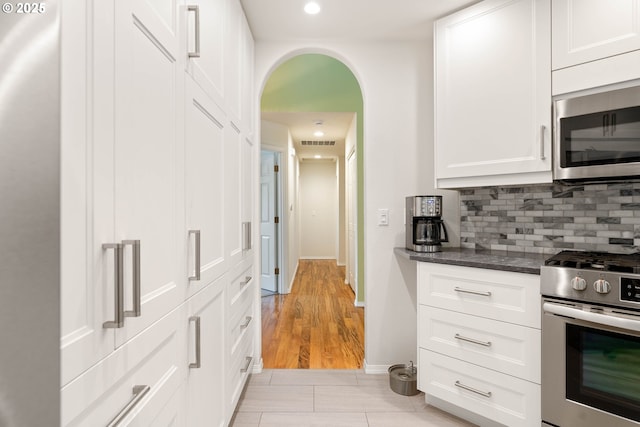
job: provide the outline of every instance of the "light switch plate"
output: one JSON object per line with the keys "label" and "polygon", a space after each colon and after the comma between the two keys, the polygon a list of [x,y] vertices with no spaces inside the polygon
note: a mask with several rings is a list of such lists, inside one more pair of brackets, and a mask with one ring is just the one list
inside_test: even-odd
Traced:
{"label": "light switch plate", "polygon": [[381,226],[388,226],[389,224],[389,209],[378,209],[378,225]]}

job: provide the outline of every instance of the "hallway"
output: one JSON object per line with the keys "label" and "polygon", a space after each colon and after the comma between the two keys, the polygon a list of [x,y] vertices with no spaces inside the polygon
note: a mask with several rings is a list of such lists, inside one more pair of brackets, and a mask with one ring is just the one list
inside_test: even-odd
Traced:
{"label": "hallway", "polygon": [[335,260],[300,260],[291,293],[287,295],[262,296],[262,355],[265,369],[358,369],[362,367],[364,356],[364,308],[354,306],[354,295],[349,285],[344,283],[345,268],[337,266]]}

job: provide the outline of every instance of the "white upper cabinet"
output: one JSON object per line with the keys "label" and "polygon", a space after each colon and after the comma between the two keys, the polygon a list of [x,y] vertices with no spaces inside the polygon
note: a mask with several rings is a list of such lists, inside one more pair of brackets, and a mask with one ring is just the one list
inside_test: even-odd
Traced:
{"label": "white upper cabinet", "polygon": [[551,84],[550,61],[550,0],[487,0],[437,21],[435,29],[435,158],[436,184],[438,188],[447,188],[551,182]]}
{"label": "white upper cabinet", "polygon": [[186,8],[187,18],[186,40],[187,48],[186,70],[210,98],[220,105],[223,105],[224,91],[224,72],[223,61],[225,46],[225,18],[227,11],[227,0],[188,0]]}
{"label": "white upper cabinet", "polygon": [[228,13],[226,24],[226,38],[228,42],[224,57],[225,89],[225,109],[228,115],[230,121],[232,121],[236,127],[241,128],[241,103],[242,91],[241,87],[243,80],[243,31],[244,15],[239,0],[227,0]]}
{"label": "white upper cabinet", "polygon": [[613,56],[640,49],[640,0],[617,0],[613,1],[591,0],[553,0],[552,5],[552,29],[553,33],[552,64],[554,70]]}

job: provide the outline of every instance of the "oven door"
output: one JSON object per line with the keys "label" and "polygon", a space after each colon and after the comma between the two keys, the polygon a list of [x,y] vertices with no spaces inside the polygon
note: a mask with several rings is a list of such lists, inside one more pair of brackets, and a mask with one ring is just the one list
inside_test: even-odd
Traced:
{"label": "oven door", "polygon": [[586,427],[619,426],[640,426],[640,315],[626,310],[616,310],[576,303],[548,300],[543,301],[542,346],[542,422],[561,427],[577,426]]}

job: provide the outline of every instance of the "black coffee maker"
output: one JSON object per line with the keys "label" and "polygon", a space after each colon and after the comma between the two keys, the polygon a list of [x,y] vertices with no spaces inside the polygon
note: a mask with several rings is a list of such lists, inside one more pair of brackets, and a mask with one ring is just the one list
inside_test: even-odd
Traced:
{"label": "black coffee maker", "polygon": [[442,219],[442,196],[411,196],[406,198],[406,248],[418,252],[436,252],[441,251],[441,242],[448,242],[448,237],[445,225]]}

